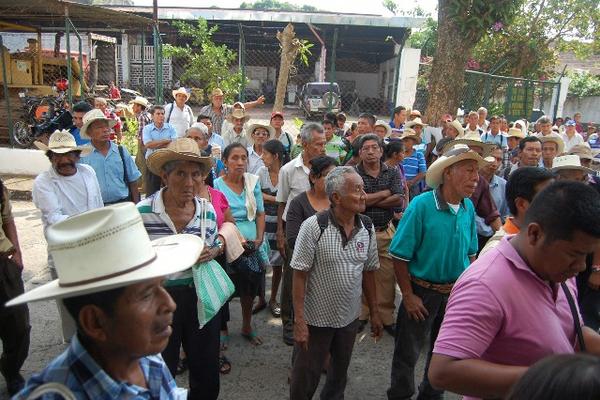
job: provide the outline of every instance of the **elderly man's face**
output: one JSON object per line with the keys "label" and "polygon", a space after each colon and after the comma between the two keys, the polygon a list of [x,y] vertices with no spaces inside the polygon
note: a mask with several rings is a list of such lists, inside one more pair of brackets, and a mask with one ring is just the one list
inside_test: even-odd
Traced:
{"label": "elderly man's face", "polygon": [[326,139],[324,133],[320,133],[314,130],[311,135],[311,141],[307,143],[306,142],[302,142],[303,150],[306,154],[308,160],[311,160],[317,157],[325,154],[325,149]]}
{"label": "elderly man's face", "polygon": [[114,306],[114,313],[111,317],[106,316],[107,324],[104,330],[105,338],[105,344],[116,350],[120,350],[121,354],[136,358],[159,353],[165,349],[172,331],[171,326],[176,305],[162,285],[164,278],[157,278],[127,286]]}
{"label": "elderly man's face", "polygon": [[479,120],[482,121],[486,119],[487,115],[487,111],[483,110],[479,110],[478,113]]}
{"label": "elderly man's face", "polygon": [[187,132],[186,137],[193,139],[197,144],[200,150],[205,150],[208,146],[208,139],[206,135],[198,129],[191,129]]}
{"label": "elderly man's face", "polygon": [[540,142],[535,141],[533,142],[527,142],[524,147],[519,156],[520,164],[523,166],[531,166],[536,167],[539,163],[542,151],[542,147]]}
{"label": "elderly man's face", "polygon": [[103,120],[98,120],[91,123],[88,127],[87,132],[91,139],[96,142],[110,141],[110,131],[109,126],[107,121]]}
{"label": "elderly man's face", "polygon": [[225,97],[221,95],[219,96],[212,96],[212,103],[214,107],[221,107],[223,104],[224,98]]}
{"label": "elderly man's face", "polygon": [[105,103],[101,101],[95,100],[94,103],[94,107],[103,111],[104,113],[107,107],[107,103]]}
{"label": "elderly man's face", "polygon": [[477,161],[473,160],[463,160],[451,166],[444,171],[444,186],[450,186],[457,194],[463,198],[470,197],[474,192],[476,190],[479,178],[478,167]]}
{"label": "elderly man's face", "polygon": [[580,182],[585,183],[587,182],[587,173],[584,171],[576,169],[564,169],[558,171],[556,175],[557,180],[564,180]]}
{"label": "elderly man's face", "polygon": [[483,168],[487,173],[491,174],[495,174],[499,168],[502,164],[503,155],[503,151],[500,149],[496,149],[491,152],[490,156],[493,157],[494,161],[490,163],[489,163],[484,167]]}
{"label": "elderly man's face", "polygon": [[238,130],[238,131],[242,129],[244,124],[245,120],[244,118],[233,118],[233,123],[234,129]]}
{"label": "elderly man's face", "polygon": [[552,132],[552,124],[548,122],[546,123],[540,123],[539,126],[540,131],[545,135],[553,133]]}
{"label": "elderly man's face", "polygon": [[364,190],[364,184],[361,176],[356,173],[350,173],[345,175],[345,183],[343,193],[338,194],[339,198],[339,201],[336,207],[340,207],[357,214],[365,211],[366,207],[366,194]]}
{"label": "elderly man's face", "polygon": [[83,112],[73,112],[72,115],[73,120],[73,124],[78,128],[80,129],[83,125],[83,116],[87,113]]}
{"label": "elderly man's face", "polygon": [[545,161],[550,162],[557,156],[558,148],[557,144],[553,142],[547,142],[542,144],[542,157]]}
{"label": "elderly man's face", "polygon": [[358,134],[360,135],[373,132],[373,128],[367,118],[359,118],[357,122],[357,126]]}
{"label": "elderly man's face", "polygon": [[476,126],[478,123],[479,119],[477,114],[470,114],[468,117],[468,121],[469,125],[474,126]]}
{"label": "elderly man's face", "polygon": [[56,153],[52,152],[51,155],[50,161],[53,168],[59,175],[64,176],[71,176],[76,174],[77,170],[76,165],[80,158],[80,151],[72,151],[65,153]]}
{"label": "elderly man's face", "polygon": [[162,175],[163,182],[165,182],[168,191],[178,203],[182,203],[193,200],[195,193],[194,187],[200,183],[203,179],[202,167],[197,162],[184,161],[176,162],[176,166],[170,173],[163,172]]}
{"label": "elderly man's face", "polygon": [[378,163],[381,159],[383,152],[377,141],[373,140],[368,140],[363,142],[359,152],[360,159],[365,163],[369,164]]}

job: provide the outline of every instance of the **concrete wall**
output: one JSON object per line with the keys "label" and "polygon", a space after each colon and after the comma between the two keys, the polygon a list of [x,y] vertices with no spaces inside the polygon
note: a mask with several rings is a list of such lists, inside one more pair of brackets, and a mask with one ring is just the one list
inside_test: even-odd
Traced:
{"label": "concrete wall", "polygon": [[379,78],[377,73],[360,73],[340,71],[336,71],[336,81],[354,81],[356,84],[356,89],[360,98],[363,99],[366,97],[378,97]]}
{"label": "concrete wall", "polygon": [[572,117],[577,112],[582,113],[582,122],[600,122],[600,96],[590,96],[592,97],[576,98],[567,98],[564,104],[562,115],[563,117],[568,116]]}
{"label": "concrete wall", "polygon": [[17,175],[36,176],[50,167],[50,163],[43,151],[39,150],[22,149],[0,148],[0,175]]}

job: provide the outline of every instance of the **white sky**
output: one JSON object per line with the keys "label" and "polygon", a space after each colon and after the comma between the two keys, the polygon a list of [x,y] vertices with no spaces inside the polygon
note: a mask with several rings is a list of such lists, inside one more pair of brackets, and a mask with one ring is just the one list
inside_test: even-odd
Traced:
{"label": "white sky", "polygon": [[[391,16],[390,12],[382,6],[380,0],[329,0],[325,2],[322,0],[282,0],[295,4],[301,5],[305,4],[314,6],[320,9],[328,11],[354,13],[377,14],[385,16]],[[222,8],[237,8],[243,0],[202,0],[198,1],[182,0],[158,0],[159,7],[170,6],[180,6],[207,7],[216,6]],[[402,10],[412,10],[417,4],[424,10],[431,13],[435,19],[437,0],[396,0]],[[134,0],[136,5],[152,6],[152,0]]]}

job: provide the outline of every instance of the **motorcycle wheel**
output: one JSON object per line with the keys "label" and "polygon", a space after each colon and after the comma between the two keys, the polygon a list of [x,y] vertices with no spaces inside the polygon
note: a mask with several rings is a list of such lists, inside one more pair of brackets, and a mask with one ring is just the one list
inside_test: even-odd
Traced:
{"label": "motorcycle wheel", "polygon": [[27,122],[21,120],[16,122],[15,123],[13,129],[13,137],[16,145],[22,148],[29,148],[35,139],[31,130],[31,128]]}

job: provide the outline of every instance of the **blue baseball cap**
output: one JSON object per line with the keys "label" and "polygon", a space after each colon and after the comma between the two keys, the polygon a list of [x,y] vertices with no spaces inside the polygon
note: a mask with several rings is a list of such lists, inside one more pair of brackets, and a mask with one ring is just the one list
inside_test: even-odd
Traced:
{"label": "blue baseball cap", "polygon": [[576,122],[573,120],[572,119],[568,120],[565,124],[565,126],[576,126]]}

